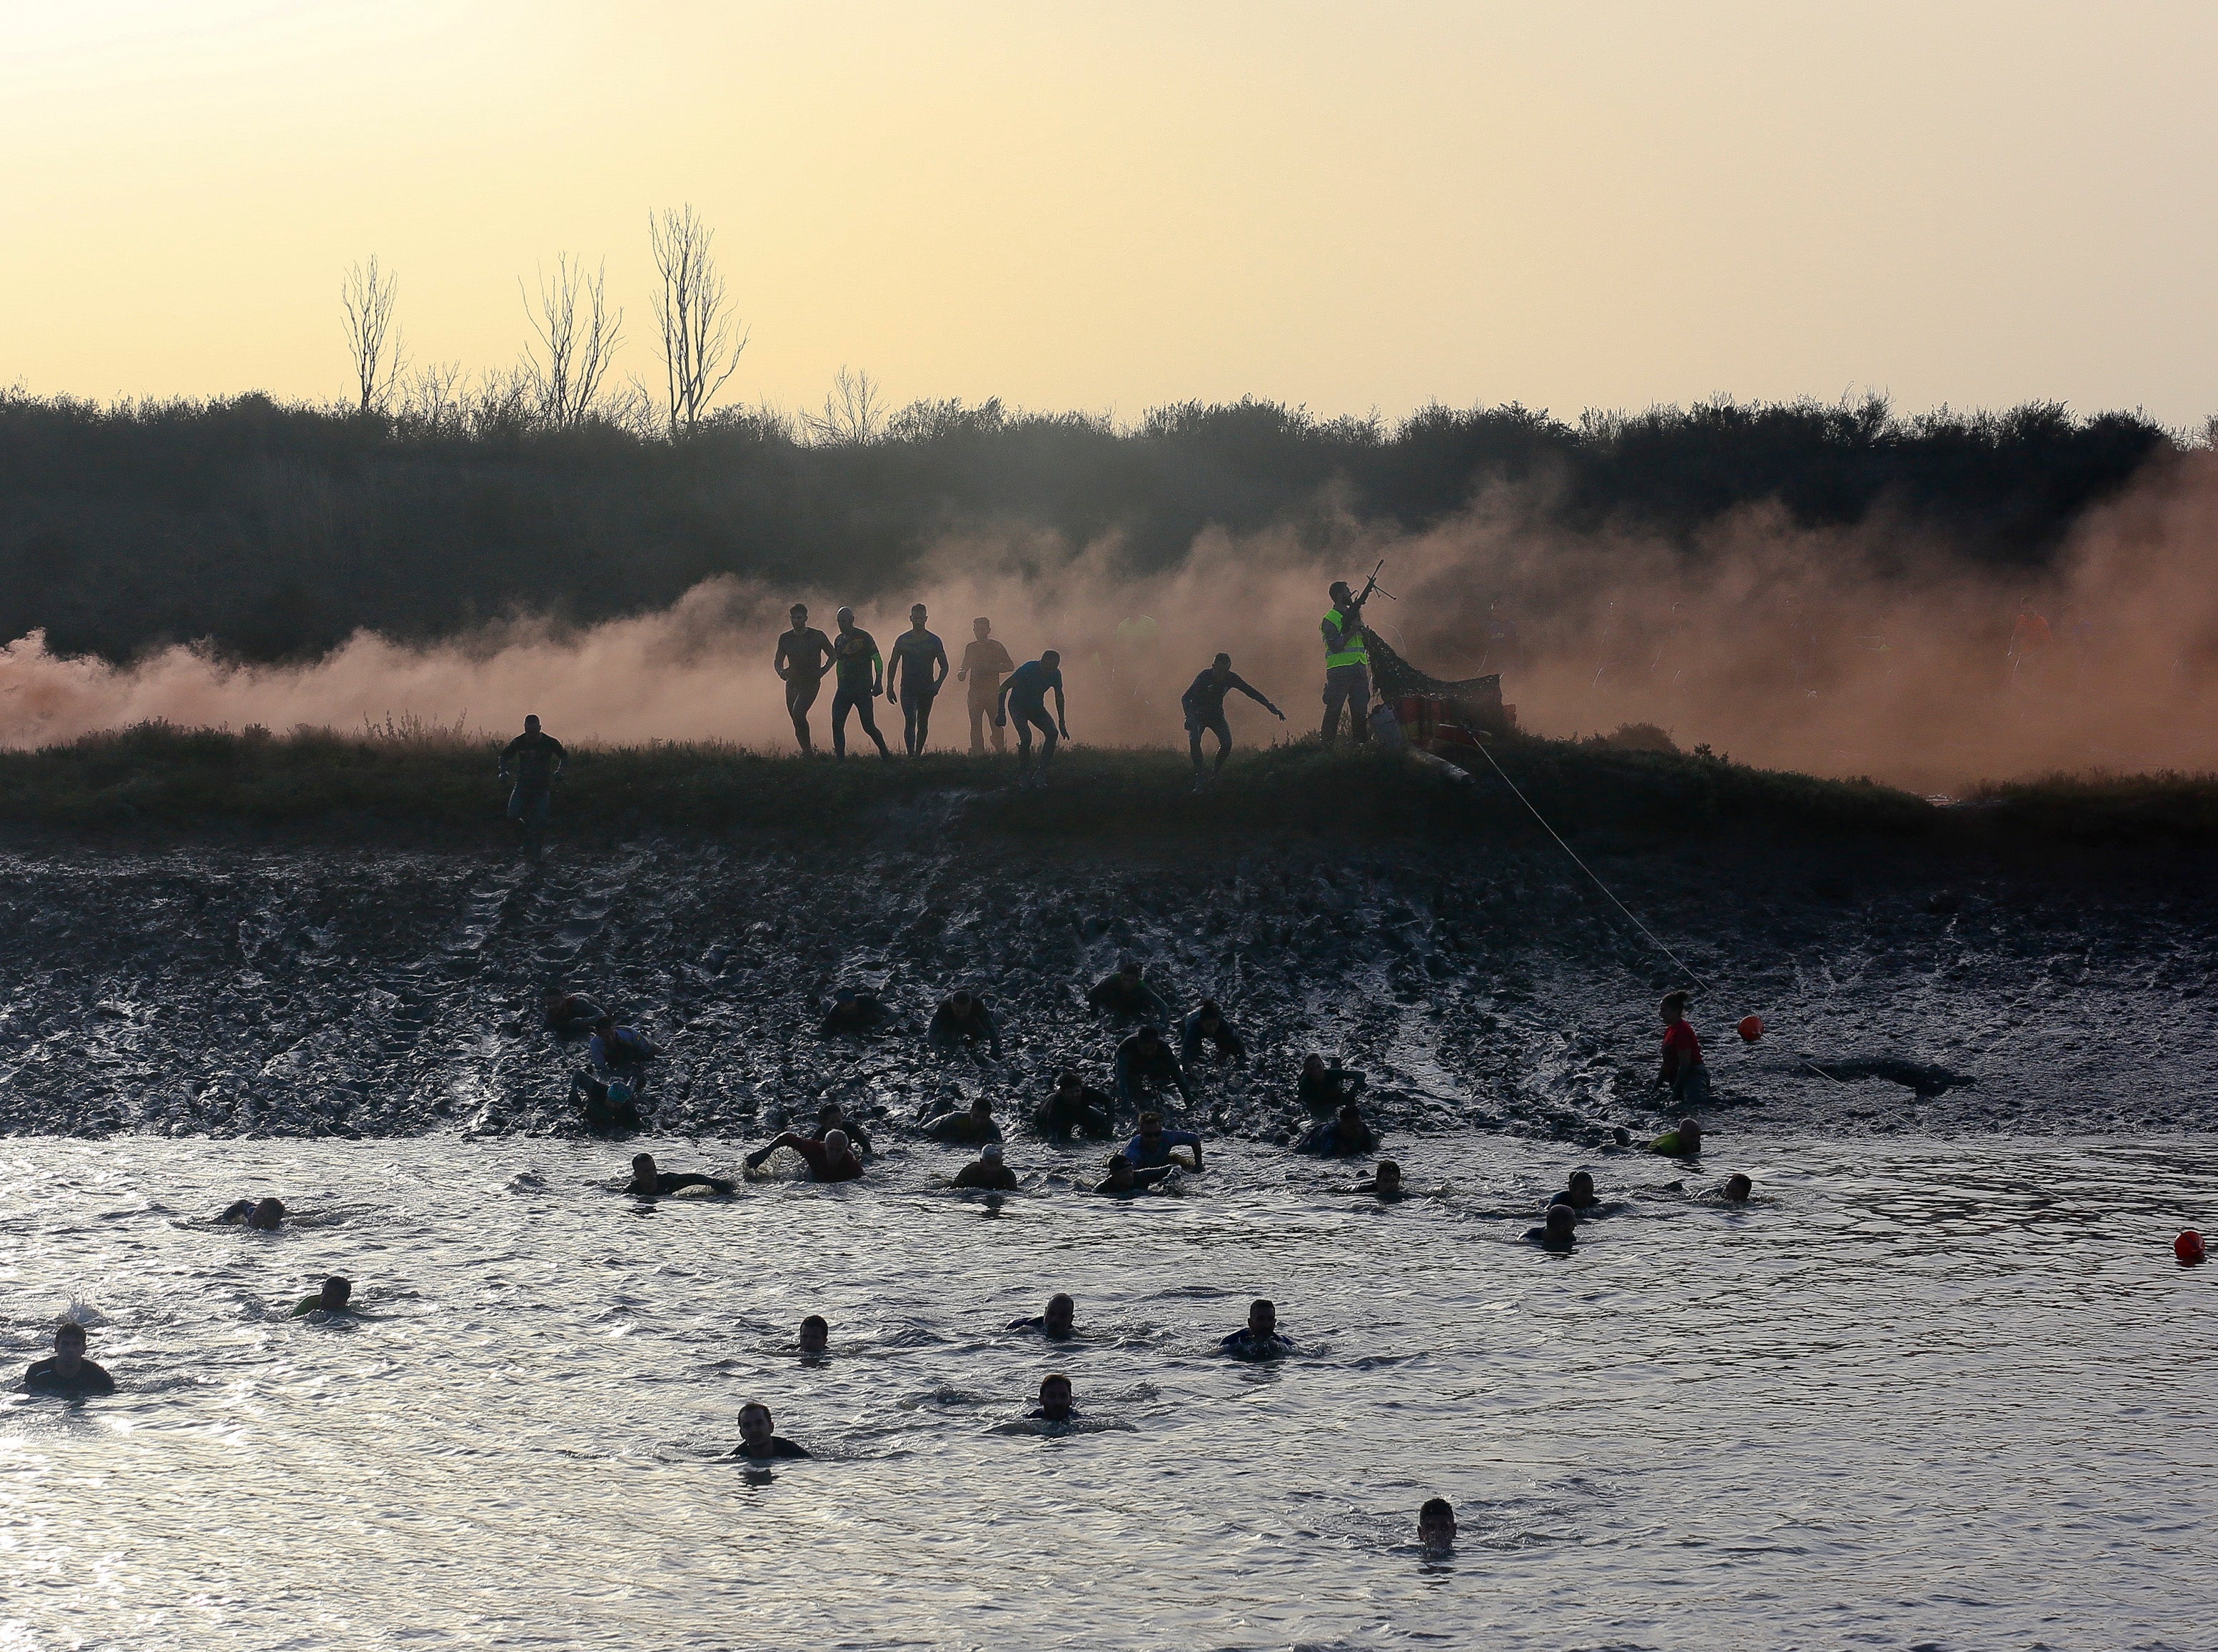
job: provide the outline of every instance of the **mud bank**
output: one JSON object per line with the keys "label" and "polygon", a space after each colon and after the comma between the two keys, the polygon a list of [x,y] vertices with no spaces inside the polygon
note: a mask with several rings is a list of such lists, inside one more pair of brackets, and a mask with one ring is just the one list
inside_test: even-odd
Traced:
{"label": "mud bank", "polygon": [[[560,845],[535,869],[501,855],[195,846],[0,855],[0,948],[9,987],[0,1021],[0,1129],[13,1132],[259,1135],[579,1132],[566,1082],[583,1055],[540,1028],[536,995],[558,980],[620,1008],[666,1048],[646,1097],[657,1130],[727,1137],[766,1133],[829,1098],[892,1131],[982,1092],[1020,1117],[1067,1063],[1104,1082],[1117,1032],[1083,1005],[1083,988],[1131,950],[1176,1005],[1214,995],[1252,1042],[1249,1064],[1202,1070],[1192,1122],[1211,1131],[1279,1141],[1302,1126],[1290,1075],[1311,1049],[1369,1073],[1372,1110],[1387,1137],[1465,1125],[1608,1148],[1614,1130],[1657,1127],[1654,999],[1684,980],[1551,845],[1507,841],[1346,848],[1246,830],[1154,852],[957,839],[944,816],[922,808],[889,820],[866,845],[759,850],[648,837],[608,850]],[[2194,860],[2120,855],[2035,869],[1930,847],[1845,842],[1790,848],[1741,837],[1658,851],[1583,845],[1597,872],[1706,982],[1695,1012],[1719,1090],[1711,1128],[1939,1130],[2218,1128],[2218,1091],[2204,987],[2218,950],[2218,903]],[[938,1059],[920,1037],[936,995],[963,983],[985,993],[1005,1029],[1004,1061]],[[821,1040],[820,1007],[839,983],[874,986],[902,1012],[902,1026],[869,1042]],[[1753,1012],[1774,1031],[1744,1048],[1728,1029]]]}

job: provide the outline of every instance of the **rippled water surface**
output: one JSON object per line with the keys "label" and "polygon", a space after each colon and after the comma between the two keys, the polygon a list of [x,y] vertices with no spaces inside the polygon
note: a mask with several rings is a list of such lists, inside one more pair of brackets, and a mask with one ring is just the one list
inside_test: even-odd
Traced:
{"label": "rippled water surface", "polygon": [[[0,1142],[0,1340],[20,1367],[77,1296],[119,1394],[77,1406],[12,1395],[0,1411],[0,1647],[779,1646],[2209,1647],[2209,1514],[2218,1463],[2209,1364],[2218,1270],[2176,1267],[2169,1237],[2218,1208],[2218,1142],[1738,1141],[1671,1191],[1676,1166],[1626,1155],[1595,1166],[1630,1201],[1558,1259],[1516,1241],[1568,1163],[1528,1142],[1432,1138],[1401,1155],[1424,1197],[1388,1210],[1329,1191],[1352,1173],[1233,1145],[1185,1195],[1117,1205],[1070,1191],[1065,1159],[995,1210],[933,1189],[953,1155],[899,1148],[862,1186],[751,1186],[733,1201],[641,1207],[613,1192],[623,1154],[544,1142]],[[750,1397],[819,1458],[761,1474],[719,1460]],[[1261,1368],[1212,1355],[1253,1295],[1272,1295],[1301,1354]],[[1051,1439],[1013,1428],[1047,1370],[1067,1370],[1096,1429]],[[1001,1327],[1062,1288],[1078,1298],[1081,1340],[1056,1350]],[[206,1225],[231,1197],[273,1191],[308,1220],[274,1236]],[[1464,1536],[1453,1560],[1428,1563],[1411,1544],[1416,1505],[1435,1493],[1457,1505]],[[331,1271],[356,1279],[362,1318],[284,1317]],[[1762,1202],[1728,1210],[1698,1196],[1735,1167],[1757,1177]],[[832,1321],[833,1358],[810,1367],[790,1351],[809,1311]],[[666,1145],[666,1166],[736,1163],[737,1147]]]}

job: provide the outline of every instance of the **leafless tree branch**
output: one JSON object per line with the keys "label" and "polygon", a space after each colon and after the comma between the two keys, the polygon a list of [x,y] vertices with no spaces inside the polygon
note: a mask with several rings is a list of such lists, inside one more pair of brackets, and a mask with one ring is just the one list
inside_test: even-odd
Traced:
{"label": "leafless tree branch", "polygon": [[359,411],[383,411],[406,366],[402,334],[393,325],[398,278],[381,270],[378,259],[373,255],[365,264],[352,265],[343,282],[341,294],[347,339],[358,383]]}
{"label": "leafless tree branch", "polygon": [[827,445],[862,445],[876,439],[886,430],[887,411],[880,389],[866,371],[852,371],[844,364],[838,371],[832,391],[827,394],[821,412],[802,411],[800,420],[813,441]]}
{"label": "leafless tree branch", "polygon": [[696,430],[718,392],[734,372],[749,337],[729,311],[725,282],[711,256],[714,232],[689,205],[650,215],[650,240],[663,286],[654,303],[664,360],[670,434],[674,439]]}
{"label": "leafless tree branch", "polygon": [[571,427],[594,410],[622,336],[623,311],[609,315],[604,297],[605,263],[590,275],[564,253],[551,280],[541,271],[536,306],[524,293],[525,307],[541,349],[528,351],[525,368],[542,422],[556,429]]}

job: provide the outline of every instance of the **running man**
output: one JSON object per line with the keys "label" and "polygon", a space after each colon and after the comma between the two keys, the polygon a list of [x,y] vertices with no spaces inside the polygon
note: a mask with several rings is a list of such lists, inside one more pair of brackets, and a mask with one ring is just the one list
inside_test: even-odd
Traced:
{"label": "running man", "polygon": [[872,636],[855,625],[852,608],[841,607],[835,616],[839,632],[831,647],[836,680],[832,731],[835,758],[845,761],[845,724],[850,708],[857,712],[861,727],[876,744],[883,759],[891,755],[877,726],[872,701],[883,693],[883,661]]}
{"label": "running man", "polygon": [[804,756],[814,752],[807,716],[819,693],[822,677],[833,655],[833,645],[821,631],[809,626],[807,605],[796,603],[790,610],[792,628],[779,636],[774,657],[774,670],[785,684],[786,704],[800,748]]}
{"label": "running man", "polygon": [[561,742],[542,732],[541,720],[535,715],[526,715],[524,733],[506,745],[499,757],[499,773],[501,782],[507,783],[511,760],[517,765],[517,779],[507,806],[506,818],[517,826],[526,853],[536,861],[541,854],[550,803],[552,782],[561,775],[567,754]]}
{"label": "running man", "polygon": [[912,758],[920,756],[928,740],[929,721],[932,702],[949,673],[949,661],[941,639],[925,628],[928,610],[920,603],[910,609],[911,628],[895,639],[893,663],[888,673],[889,688],[895,689],[904,715],[906,752]]}
{"label": "running man", "polygon": [[1233,742],[1224,713],[1225,695],[1233,690],[1243,693],[1283,721],[1286,715],[1267,698],[1232,671],[1230,654],[1219,652],[1211,667],[1199,673],[1181,698],[1198,790],[1202,787],[1211,771],[1205,771],[1201,734],[1213,732],[1218,742],[1213,773],[1221,773]]}
{"label": "running man", "polygon": [[966,648],[964,659],[957,676],[958,682],[967,682],[970,742],[970,755],[984,755],[984,727],[990,723],[994,752],[1006,752],[1006,725],[995,715],[997,692],[1002,678],[1014,669],[1014,663],[1003,643],[991,636],[991,620],[982,616],[974,620],[974,640]]}
{"label": "running man", "polygon": [[[1059,651],[1045,650],[1039,658],[1018,667],[1001,685],[997,699],[996,722],[1002,725],[1012,713],[1016,717],[1020,770],[1019,787],[1044,786],[1057,739],[1069,739]],[[1043,736],[1043,747],[1037,780],[1032,770],[1032,733],[1036,727]],[[1056,718],[1050,722],[1045,711],[1045,696],[1051,689],[1056,702]]]}

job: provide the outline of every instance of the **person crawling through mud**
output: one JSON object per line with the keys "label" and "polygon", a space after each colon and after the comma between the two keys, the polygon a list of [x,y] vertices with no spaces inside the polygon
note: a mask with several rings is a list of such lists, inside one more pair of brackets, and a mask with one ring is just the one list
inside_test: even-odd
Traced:
{"label": "person crawling through mud", "polygon": [[1039,1404],[1028,1415],[1027,1420],[1056,1424],[1064,1424],[1081,1420],[1073,1403],[1073,1386],[1068,1375],[1050,1374],[1043,1378],[1038,1392]]}
{"label": "person crawling through mud", "polygon": [[953,1178],[951,1185],[958,1189],[976,1189],[989,1191],[1014,1191],[1019,1184],[1016,1173],[1003,1162],[1003,1148],[1001,1143],[989,1142],[981,1147],[978,1159],[963,1166]]}
{"label": "person crawling through mud", "polygon": [[1148,1024],[1120,1043],[1116,1054],[1114,1067],[1115,1095],[1120,1106],[1139,1111],[1167,1087],[1176,1091],[1181,1100],[1192,1104],[1184,1071],[1173,1049],[1156,1026]]}
{"label": "person crawling through mud", "polygon": [[894,1020],[893,1013],[872,993],[843,987],[834,992],[833,1001],[819,1025],[820,1036],[867,1036],[883,1029]]}
{"label": "person crawling through mud", "polygon": [[623,1191],[636,1197],[649,1197],[663,1196],[693,1188],[704,1188],[719,1196],[727,1196],[736,1191],[734,1182],[697,1172],[671,1172],[659,1170],[653,1155],[643,1153],[635,1155],[632,1160],[632,1178]]}
{"label": "person crawling through mud", "polygon": [[1362,1155],[1376,1151],[1379,1138],[1362,1117],[1360,1109],[1352,1102],[1341,1104],[1333,1120],[1312,1129],[1293,1148],[1296,1153],[1317,1156],[1342,1157]]}
{"label": "person crawling through mud", "polygon": [[1659,1005],[1659,1012],[1665,1025],[1660,1069],[1655,1084],[1670,1090],[1675,1105],[1698,1108],[1711,1100],[1710,1086],[1699,1040],[1685,1018],[1691,994],[1682,989],[1666,994]]}
{"label": "person crawling through mud", "polygon": [[1190,1067],[1200,1059],[1205,1041],[1212,1045],[1218,1058],[1224,1061],[1244,1060],[1248,1053],[1245,1043],[1213,999],[1205,999],[1181,1023],[1180,1053],[1182,1062]]}
{"label": "person crawling through mud", "polygon": [[71,1397],[113,1394],[115,1386],[112,1377],[102,1367],[85,1358],[88,1334],[84,1325],[73,1320],[62,1321],[54,1333],[53,1357],[33,1363],[27,1370],[23,1383],[24,1389],[33,1395]]}
{"label": "person crawling through mud", "polygon": [[1067,1294],[1056,1293],[1049,1299],[1043,1315],[1021,1318],[1010,1321],[1007,1328],[1010,1330],[1035,1332],[1051,1340],[1069,1340],[1075,1333],[1075,1300]]}
{"label": "person crawling through mud", "polygon": [[1267,1358],[1295,1351],[1293,1341],[1278,1332],[1274,1303],[1270,1299],[1255,1299],[1251,1303],[1246,1326],[1220,1339],[1219,1351],[1246,1358]]}
{"label": "person crawling through mud", "polygon": [[647,1063],[661,1053],[659,1049],[634,1028],[617,1025],[613,1016],[604,1014],[597,1018],[587,1050],[593,1066],[603,1073],[638,1078]]}
{"label": "person crawling through mud", "polygon": [[843,1132],[859,1158],[869,1159],[875,1150],[867,1131],[858,1122],[850,1119],[838,1101],[827,1101],[820,1108],[817,1117],[817,1136],[821,1139],[836,1130]]}
{"label": "person crawling through mud", "polygon": [[[1197,1172],[1203,1171],[1201,1137],[1192,1131],[1167,1129],[1161,1114],[1150,1111],[1140,1115],[1137,1134],[1126,1144],[1123,1155],[1140,1171],[1155,1168],[1181,1168]],[[1190,1156],[1182,1157],[1173,1150],[1183,1148],[1190,1150]]]}
{"label": "person crawling through mud", "polygon": [[1329,1066],[1322,1055],[1312,1053],[1305,1056],[1298,1080],[1298,1097],[1302,1104],[1315,1112],[1335,1111],[1343,1104],[1354,1101],[1366,1086],[1366,1074],[1348,1071],[1335,1064]]}
{"label": "person crawling through mud", "polygon": [[219,1223],[242,1224],[253,1230],[270,1231],[278,1229],[287,1213],[287,1209],[281,1200],[273,1197],[255,1200],[243,1198],[233,1202],[216,1219]]}
{"label": "person crawling through mud", "polygon": [[542,1005],[545,1026],[559,1038],[568,1039],[586,1036],[607,1012],[593,1001],[556,983],[545,988]]}
{"label": "person crawling through mud", "polygon": [[1093,1188],[1094,1193],[1119,1197],[1130,1197],[1147,1191],[1175,1173],[1179,1166],[1168,1164],[1150,1169],[1139,1169],[1123,1152],[1110,1156],[1106,1178]]}
{"label": "person crawling through mud", "polygon": [[339,1275],[325,1278],[319,1292],[303,1298],[292,1310],[289,1317],[297,1317],[318,1311],[331,1314],[350,1312],[352,1290],[351,1282]]}
{"label": "person crawling through mud", "polygon": [[1113,1102],[1107,1093],[1084,1084],[1078,1072],[1068,1068],[1058,1075],[1057,1087],[1033,1114],[1032,1124],[1041,1135],[1051,1140],[1067,1140],[1074,1130],[1096,1139],[1107,1140],[1113,1135]]}
{"label": "person crawling through mud", "polygon": [[542,732],[539,717],[530,714],[524,720],[524,731],[503,749],[499,762],[499,778],[505,784],[512,763],[517,774],[506,809],[506,818],[517,827],[519,838],[529,853],[536,858],[549,813],[552,782],[561,775],[567,753],[560,741]]}
{"label": "person crawling through mud", "polygon": [[1401,1168],[1397,1161],[1383,1159],[1375,1166],[1372,1177],[1345,1190],[1348,1193],[1374,1196],[1383,1201],[1397,1201],[1405,1197]]}
{"label": "person crawling through mud", "polygon": [[1121,956],[1117,971],[1096,982],[1087,993],[1087,1003],[1118,1018],[1162,1023],[1169,1021],[1171,1013],[1167,1001],[1144,981],[1142,963],[1130,953]]}
{"label": "person crawling through mud", "polygon": [[952,1053],[962,1044],[975,1048],[982,1040],[988,1044],[991,1055],[997,1059],[1002,1055],[997,1028],[983,999],[960,988],[939,1005],[927,1028],[926,1038],[932,1047],[945,1053]]}
{"label": "person crawling through mud", "polygon": [[813,1182],[833,1183],[861,1179],[864,1167],[844,1129],[832,1129],[820,1138],[805,1137],[791,1131],[783,1132],[765,1146],[747,1155],[745,1164],[749,1173],[759,1172],[764,1162],[781,1148],[791,1148],[807,1163]]}
{"label": "person crawling through mud", "polygon": [[1680,1119],[1674,1129],[1657,1137],[1646,1145],[1649,1152],[1670,1157],[1689,1158],[1698,1156],[1701,1151],[1703,1134],[1701,1126],[1696,1119],[1690,1117]]}
{"label": "person crawling through mud", "polygon": [[1548,1208],[1543,1226],[1528,1228],[1522,1237],[1526,1241],[1553,1253],[1564,1253],[1573,1250],[1576,1241],[1577,1213],[1571,1207],[1563,1204],[1551,1204]]}
{"label": "person crawling through mud", "polygon": [[644,1124],[636,1105],[636,1082],[628,1078],[616,1078],[605,1082],[588,1069],[576,1069],[571,1073],[568,1101],[580,1106],[587,1128],[597,1133],[612,1133],[640,1129]]}
{"label": "person crawling through mud", "polygon": [[957,1145],[1001,1142],[1001,1131],[994,1118],[991,1101],[982,1096],[973,1100],[966,1111],[947,1112],[933,1118],[922,1126],[925,1134],[935,1141]]}

